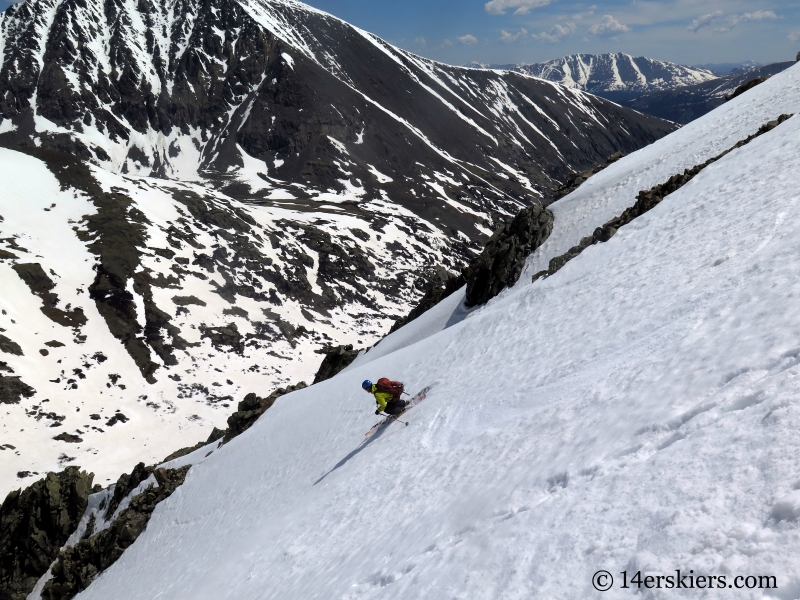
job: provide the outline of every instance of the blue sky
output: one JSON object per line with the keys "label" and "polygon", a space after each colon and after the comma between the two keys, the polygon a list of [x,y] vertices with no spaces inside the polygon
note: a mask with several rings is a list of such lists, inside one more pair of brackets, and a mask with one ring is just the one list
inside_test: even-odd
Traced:
{"label": "blue sky", "polygon": [[562,0],[309,0],[309,4],[338,16],[395,44],[424,56],[454,64],[463,64],[472,60],[489,63],[538,62],[574,53],[622,52],[686,64],[738,62],[753,60],[763,63],[793,60],[800,49],[800,2],[796,0],[613,0],[605,2]]}

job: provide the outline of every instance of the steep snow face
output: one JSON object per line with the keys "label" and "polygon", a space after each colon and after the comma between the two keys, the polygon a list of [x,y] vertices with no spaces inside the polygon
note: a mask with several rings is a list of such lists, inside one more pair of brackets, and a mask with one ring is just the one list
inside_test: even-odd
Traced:
{"label": "steep snow face", "polygon": [[[257,424],[190,471],[185,484],[157,510],[141,539],[79,598],[314,598],[575,598],[592,596],[592,574],[603,568],[618,578],[609,598],[630,598],[631,589],[620,589],[619,572],[671,575],[677,570],[726,577],[726,590],[708,592],[709,597],[729,597],[735,576],[776,575],[780,597],[796,597],[800,579],[797,503],[800,408],[798,350],[800,335],[800,207],[795,175],[800,167],[800,117],[795,117],[715,163],[608,242],[591,247],[550,278],[525,285],[436,335],[306,390],[281,398]],[[704,135],[726,141],[800,104],[796,67],[750,93],[693,125],[696,145],[686,145],[688,127],[659,146],[670,167],[692,163],[707,150]],[[435,384],[427,399],[407,415],[410,426],[394,425],[365,442],[364,433],[375,420],[359,381],[383,375],[404,380],[411,391]],[[622,161],[602,173],[603,193],[621,206],[631,196],[620,176]],[[625,158],[628,166],[656,168],[663,155]]]}
{"label": "steep snow face", "polygon": [[599,55],[577,54],[544,63],[521,65],[515,67],[520,71],[571,87],[594,93],[627,91],[639,93],[667,89],[700,83],[718,78],[715,74],[706,69],[681,65],[642,57],[635,57],[622,53],[611,53]]}
{"label": "steep snow face", "polygon": [[800,68],[796,66],[772,78],[766,82],[720,107],[705,117],[689,124],[668,137],[621,160],[592,177],[576,191],[550,206],[555,216],[553,232],[546,242],[532,254],[520,279],[523,285],[535,273],[546,268],[551,258],[561,255],[600,225],[620,214],[635,203],[637,193],[664,182],[672,175],[702,163],[726,150],[756,132],[762,124],[783,114],[800,113]]}

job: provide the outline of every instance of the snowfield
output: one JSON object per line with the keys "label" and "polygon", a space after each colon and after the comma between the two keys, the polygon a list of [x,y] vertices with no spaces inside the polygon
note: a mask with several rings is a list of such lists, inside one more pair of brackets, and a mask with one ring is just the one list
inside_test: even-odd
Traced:
{"label": "snowfield", "polygon": [[[798,189],[800,117],[795,117],[714,164],[608,242],[590,247],[551,278],[525,284],[450,328],[305,390],[281,398],[255,426],[193,468],[182,487],[156,510],[146,532],[81,598],[392,599],[428,598],[503,599],[596,597],[591,576],[598,570],[656,575],[693,570],[695,575],[776,575],[778,590],[649,591],[644,597],[797,598],[800,594],[800,461],[800,193]],[[725,149],[780,113],[800,110],[799,67],[794,67],[694,124],[607,169],[584,186],[595,198],[606,197],[608,211],[587,200],[586,208],[597,225],[635,200],[630,192]],[[409,428],[396,424],[365,442],[364,433],[375,421],[370,398],[359,389],[360,380],[384,375],[405,381],[411,392],[434,382],[429,398],[408,414]],[[583,224],[559,228],[559,211],[549,249],[570,245]],[[603,598],[630,598],[636,589],[619,589],[619,580]],[[556,206],[573,203],[583,189]]]}
{"label": "snowfield", "polygon": [[[312,380],[322,358],[313,351],[328,342],[359,343],[372,340],[409,306],[412,292],[402,289],[398,301],[370,291],[371,307],[351,300],[323,315],[279,291],[277,305],[240,296],[235,306],[214,291],[227,283],[220,269],[211,274],[194,264],[199,249],[186,245],[175,253],[186,276],[177,284],[153,288],[153,297],[192,346],[176,353],[176,365],[166,365],[154,354],[161,367],[156,382],[148,384],[124,346],[112,334],[89,293],[98,259],[75,234],[98,209],[83,193],[62,189],[42,160],[0,147],[0,239],[16,258],[9,260],[0,254],[0,335],[18,345],[20,354],[0,352],[0,375],[19,377],[37,393],[16,404],[0,404],[0,497],[35,480],[38,475],[76,465],[96,474],[95,482],[107,486],[140,461],[153,465],[181,447],[191,446],[208,437],[212,427],[223,428],[240,399],[251,390],[265,396],[278,387]],[[320,259],[293,230],[312,224],[347,249],[364,244],[380,279],[399,278],[404,269],[418,274],[425,256],[396,257],[386,246],[393,242],[404,248],[426,239],[428,252],[440,260],[446,241],[444,234],[426,226],[404,208],[377,201],[375,210],[417,224],[413,235],[395,225],[386,225],[382,244],[369,227],[369,219],[319,210],[293,211],[281,208],[246,205],[216,193],[203,195],[217,210],[236,209],[254,221],[256,247],[277,264],[286,264],[286,253],[298,248],[313,257],[314,269],[307,267],[309,281],[318,288]],[[182,225],[184,207],[171,196],[177,188],[203,192],[202,187],[137,177],[123,177],[95,167],[93,173],[105,190],[123,190],[146,219],[147,238],[139,273],[149,271],[164,277],[175,277],[174,263],[153,249],[170,248],[169,232]],[[14,264],[38,263],[53,279],[60,307],[81,307],[88,321],[82,328],[73,329],[53,322],[41,312],[42,302],[13,270]],[[203,326],[217,326],[233,323],[243,336],[261,336],[238,352],[213,345],[202,333]],[[236,249],[197,223],[192,233],[203,246],[237,253]],[[295,340],[279,335],[276,324],[304,324],[310,333]],[[140,295],[136,294],[138,323],[144,328],[146,312]],[[264,239],[289,231],[278,248]],[[79,439],[70,443],[53,438],[67,433]],[[181,297],[189,300],[190,307],[177,305]]]}

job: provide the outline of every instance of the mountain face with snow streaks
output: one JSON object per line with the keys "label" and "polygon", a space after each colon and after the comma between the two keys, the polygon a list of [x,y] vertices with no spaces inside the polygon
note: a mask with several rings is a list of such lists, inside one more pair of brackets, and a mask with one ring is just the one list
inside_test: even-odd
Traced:
{"label": "mountain face with snow streaks", "polygon": [[622,53],[611,53],[602,55],[576,54],[543,63],[515,65],[516,70],[570,87],[607,97],[606,93],[631,93],[638,94],[705,82],[717,78],[715,74],[707,69],[692,67],[641,57],[635,57]]}
{"label": "mountain face with snow streaks", "polygon": [[0,483],[6,491],[49,471],[79,464],[104,485],[139,461],[151,464],[178,448],[192,445],[222,425],[240,398],[250,391],[267,397],[274,388],[312,379],[324,349],[341,344],[369,347],[434,283],[461,268],[494,230],[525,206],[544,203],[571,170],[592,166],[616,151],[632,152],[674,129],[671,124],[624,109],[588,94],[517,73],[494,73],[447,66],[407,53],[332,16],[291,0],[232,0],[126,1],[26,0],[0,14],[0,234],[0,400],[8,428],[1,433]]}
{"label": "mountain face with snow streaks", "polygon": [[[460,213],[518,206],[511,198],[529,202],[541,197],[566,165],[600,160],[616,149],[629,151],[669,130],[663,124],[614,109],[609,105],[516,75],[478,72],[441,65],[404,52],[361,30],[297,2],[278,0],[219,0],[215,2],[145,3],[109,3],[31,2],[12,7],[3,15],[0,78],[0,144],[9,146],[35,143],[68,151],[119,172],[209,182],[239,198],[289,201],[315,199],[322,202],[328,194],[378,198],[383,193],[429,219],[438,216],[471,233]],[[467,209],[422,209],[449,194]],[[594,121],[599,130],[584,131],[586,119]]]}

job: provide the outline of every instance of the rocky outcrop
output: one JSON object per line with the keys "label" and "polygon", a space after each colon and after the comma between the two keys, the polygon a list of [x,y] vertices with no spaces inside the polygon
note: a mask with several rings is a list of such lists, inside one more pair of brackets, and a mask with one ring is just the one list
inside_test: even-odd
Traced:
{"label": "rocky outcrop", "polygon": [[249,429],[264,412],[271,407],[278,398],[282,396],[307,387],[303,381],[295,385],[278,389],[273,392],[266,398],[262,398],[253,393],[248,394],[238,405],[237,411],[227,419],[228,427],[224,436],[224,443]]}
{"label": "rocky outcrop", "polygon": [[40,310],[50,319],[60,325],[67,327],[81,328],[87,320],[82,308],[78,307],[70,310],[64,310],[57,308],[59,297],[51,291],[56,286],[39,263],[17,263],[11,267],[28,286],[32,293],[40,297],[43,301],[43,305]]}
{"label": "rocky outcrop", "polygon": [[214,347],[218,349],[229,348],[238,354],[242,354],[244,350],[244,346],[241,335],[235,323],[231,323],[224,326],[218,327],[200,327],[201,337],[209,339]]}
{"label": "rocky outcrop", "polygon": [[769,122],[759,128],[758,132],[739,142],[729,149],[701,164],[685,170],[684,173],[674,175],[665,182],[645,191],[640,191],[634,204],[618,216],[595,229],[592,235],[582,238],[579,244],[573,247],[565,253],[550,260],[547,270],[541,271],[533,276],[534,282],[540,278],[553,275],[572,259],[579,255],[589,246],[607,241],[613,237],[620,228],[657,206],[665,197],[681,188],[709,165],[719,160],[734,150],[743,146],[760,136],[772,130],[792,116],[783,114],[777,119]]}
{"label": "rocky outcrop", "polygon": [[416,306],[407,316],[396,321],[389,333],[393,332],[413,321],[461,288],[466,284],[466,279],[463,273],[459,274],[450,274],[446,277],[433,283]]}
{"label": "rocky outcrop", "polygon": [[23,352],[20,346],[12,340],[1,334],[0,335],[0,352],[6,353],[19,356],[23,356]]}
{"label": "rocky outcrop", "polygon": [[105,519],[107,520],[113,517],[115,512],[124,498],[125,498],[144,481],[148,478],[153,471],[153,467],[147,467],[142,463],[138,463],[130,474],[122,474],[119,478],[115,485],[113,495],[105,510]]}
{"label": "rocky outcrop", "polygon": [[0,404],[18,404],[21,398],[30,398],[36,393],[34,389],[25,383],[17,376],[8,376],[0,375]]}
{"label": "rocky outcrop", "polygon": [[541,206],[535,205],[522,210],[508,225],[496,232],[490,239],[481,255],[466,268],[464,273],[467,284],[466,295],[466,306],[470,307],[487,302],[505,288],[514,285],[521,275],[527,257],[549,237],[553,226],[553,214]]}
{"label": "rocky outcrop", "polygon": [[770,77],[757,77],[737,87],[733,93],[724,98],[729,101],[733,99],[766,81]]}
{"label": "rocky outcrop", "polygon": [[40,577],[57,557],[60,550],[75,529],[87,506],[88,496],[92,490],[93,475],[82,471],[77,467],[70,467],[60,473],[50,473],[23,491],[18,490],[10,493],[0,508],[0,599],[5,600],[24,600],[33,588]]}
{"label": "rocky outcrop", "polygon": [[313,382],[315,384],[333,377],[352,363],[359,354],[359,350],[354,350],[352,344],[329,348],[319,352],[320,353],[326,355],[322,362]]}
{"label": "rocky outcrop", "polygon": [[89,586],[100,573],[116,562],[126,549],[132,545],[145,529],[156,506],[171,495],[184,481],[190,466],[186,466],[180,469],[157,469],[154,473],[158,486],[151,485],[139,495],[133,497],[128,505],[110,527],[82,540],[58,554],[58,560],[51,569],[52,577],[45,585],[42,594],[43,600],[68,600]]}

